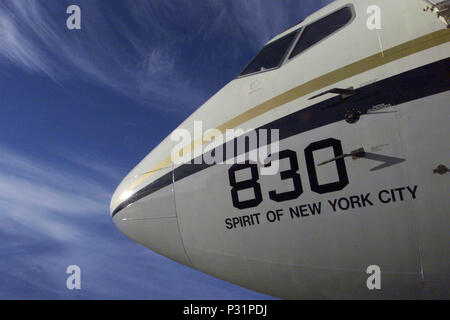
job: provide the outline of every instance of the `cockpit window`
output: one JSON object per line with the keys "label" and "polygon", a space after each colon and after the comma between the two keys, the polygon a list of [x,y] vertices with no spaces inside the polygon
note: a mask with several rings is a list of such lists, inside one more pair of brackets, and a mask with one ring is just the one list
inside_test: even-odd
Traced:
{"label": "cockpit window", "polygon": [[296,37],[298,31],[295,31],[269,44],[262,49],[259,53],[240,74],[239,76],[242,76],[264,71],[278,67],[283,61],[292,43]]}
{"label": "cockpit window", "polygon": [[334,33],[349,23],[353,18],[353,11],[351,6],[347,6],[311,24],[305,27],[303,32],[300,37],[289,58],[291,59],[322,40]]}

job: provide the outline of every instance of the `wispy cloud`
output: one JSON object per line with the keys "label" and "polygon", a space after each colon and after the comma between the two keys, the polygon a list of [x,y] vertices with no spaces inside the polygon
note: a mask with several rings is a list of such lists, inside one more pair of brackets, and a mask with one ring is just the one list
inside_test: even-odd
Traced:
{"label": "wispy cloud", "polygon": [[[177,88],[180,83],[184,84],[185,80],[175,67],[176,47],[165,49],[171,56],[162,61],[161,48],[147,39],[145,33],[137,34],[132,30],[135,19],[148,19],[142,15],[118,15],[104,2],[98,3],[79,1],[82,11],[82,31],[69,31],[65,25],[66,14],[65,9],[69,3],[64,1],[41,1],[25,0],[23,1],[0,1],[0,58],[3,57],[3,63],[9,63],[28,72],[43,73],[60,82],[73,78],[90,81],[111,88],[142,102],[172,98],[170,90],[161,90],[161,88]],[[176,94],[173,100],[169,105],[176,105]],[[192,95],[196,95],[195,88],[190,88]],[[130,24],[123,21],[124,17],[130,19]],[[161,104],[153,104],[156,109]]]}
{"label": "wispy cloud", "polygon": [[[64,282],[62,282],[65,269],[73,257],[73,251],[93,237],[88,226],[103,216],[108,218],[108,202],[111,191],[104,185],[99,184],[94,180],[74,173],[74,167],[55,162],[52,167],[45,162],[16,152],[4,146],[0,146],[0,232],[2,240],[0,247],[0,298],[56,298],[64,296]],[[80,258],[72,263],[83,263],[84,259]]]}
{"label": "wispy cloud", "polygon": [[[72,78],[90,81],[116,90],[140,102],[165,111],[175,111],[188,106],[195,108],[211,94],[205,87],[211,76],[217,77],[217,73],[224,73],[223,66],[217,62],[225,57],[232,63],[247,56],[246,51],[249,47],[254,51],[273,36],[287,27],[286,21],[298,21],[300,13],[288,8],[300,8],[298,1],[285,0],[281,3],[255,0],[237,1],[228,0],[188,1],[143,1],[125,0],[112,6],[109,1],[76,0],[82,11],[82,31],[70,31],[65,27],[66,9],[73,1],[45,1],[24,0],[18,1],[0,0],[0,62],[11,64],[29,72],[44,73],[60,83]],[[213,51],[206,50],[214,47]]]}
{"label": "wispy cloud", "polygon": [[21,22],[19,17],[5,7],[4,3],[0,3],[0,53],[3,57],[16,65],[25,69],[28,71],[40,71],[50,75],[53,73],[49,66],[49,63],[39,50],[36,44],[31,41],[20,29]]}
{"label": "wispy cloud", "polygon": [[[318,7],[317,0],[283,0],[273,1],[251,0],[220,0],[160,1],[126,0],[120,1],[70,0],[0,0],[0,66],[2,70],[20,69],[26,72],[49,77],[69,91],[71,81],[82,81],[112,89],[152,108],[179,114],[181,109],[191,111],[233,77],[269,38],[298,21],[305,13],[302,8]],[[96,157],[80,138],[66,141],[72,151],[60,150],[51,143],[52,154],[31,155],[20,151],[21,138],[12,142],[16,149],[0,144],[0,272],[0,298],[164,298],[171,299],[188,297],[194,299],[217,298],[265,298],[265,296],[238,288],[168,260],[129,240],[114,227],[108,211],[110,195],[127,170],[106,162],[107,157]],[[65,286],[66,267],[71,264],[80,265],[83,275],[82,292],[68,291]],[[82,8],[82,31],[66,30],[66,7],[74,2]],[[43,142],[33,127],[25,128],[34,134],[27,142],[38,145]],[[85,110],[85,116],[98,117],[96,108],[91,114]],[[51,126],[52,118],[36,128]],[[131,133],[126,139],[137,139]],[[82,129],[90,126],[73,126]]]}
{"label": "wispy cloud", "polygon": [[95,180],[73,174],[73,168],[60,169],[36,161],[32,161],[27,158],[16,153],[7,148],[0,146],[0,207],[2,211],[0,226],[4,227],[12,222],[30,227],[38,233],[55,236],[55,240],[73,241],[78,235],[76,228],[64,223],[62,218],[70,216],[84,217],[95,214],[108,214],[108,204],[111,191],[104,185],[99,184]]}
{"label": "wispy cloud", "polygon": [[[122,173],[100,160],[59,152],[51,162],[18,152],[8,147],[0,145],[0,248],[0,299],[69,299],[86,298],[109,299],[120,298],[153,299],[173,299],[190,297],[194,299],[217,298],[267,298],[263,295],[241,289],[185,267],[158,255],[126,238],[113,224],[108,211],[109,200],[112,190],[111,179],[119,180]],[[66,287],[66,267],[73,264],[80,265],[82,272],[82,291],[69,291]]]}

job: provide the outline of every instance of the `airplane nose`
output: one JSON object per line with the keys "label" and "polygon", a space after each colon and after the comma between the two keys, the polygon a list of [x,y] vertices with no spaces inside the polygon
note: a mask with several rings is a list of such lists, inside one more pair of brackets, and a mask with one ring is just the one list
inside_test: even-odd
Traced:
{"label": "airplane nose", "polygon": [[154,187],[158,184],[158,179],[151,183],[137,191],[129,191],[126,186],[134,183],[128,178],[124,179],[117,189],[112,198],[111,205],[111,212],[114,223],[120,231],[133,240],[158,253],[183,264],[187,265],[191,265],[184,248],[178,224],[177,214],[175,206],[175,197],[172,181],[170,177],[171,171],[167,170],[167,172],[161,172],[160,176],[165,176],[170,178],[169,184],[165,186],[159,182],[159,186],[164,186],[161,188]]}

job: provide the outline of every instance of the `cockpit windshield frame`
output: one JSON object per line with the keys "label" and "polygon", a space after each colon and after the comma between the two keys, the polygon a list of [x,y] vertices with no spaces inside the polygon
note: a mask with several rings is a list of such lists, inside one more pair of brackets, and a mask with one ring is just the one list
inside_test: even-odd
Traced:
{"label": "cockpit windshield frame", "polygon": [[[304,26],[299,27],[298,29],[291,32],[269,43],[265,46],[258,53],[245,67],[240,73],[237,78],[242,78],[265,72],[272,71],[282,67],[285,64],[297,58],[307,51],[324,41],[330,37],[344,29],[354,21],[356,17],[356,12],[353,3],[349,3],[345,5],[324,16],[319,18],[312,22],[311,22]],[[341,26],[318,41],[307,47],[294,56],[290,57],[292,53],[302,38],[303,32],[309,27],[313,25],[317,22],[321,21],[338,12],[346,8],[350,8],[352,16],[347,23]],[[289,45],[285,50],[284,54],[277,66],[270,68],[253,72],[244,73],[255,61],[263,52],[278,42],[292,35],[295,34]]]}
{"label": "cockpit windshield frame", "polygon": [[[297,42],[299,31],[302,29],[298,29],[291,32],[280,38],[269,43],[261,49],[258,53],[245,67],[241,72],[238,77],[239,78],[245,77],[277,69],[283,64],[291,51],[293,47]],[[284,50],[283,54],[280,58],[277,65],[273,67],[262,70],[252,72],[244,73],[251,66],[255,63],[256,60],[262,56],[262,54],[275,45],[288,38],[293,37],[289,44]]]}
{"label": "cockpit windshield frame", "polygon": [[[356,16],[356,12],[353,4],[349,3],[335,10],[324,16],[319,18],[303,27],[302,33],[295,43],[292,47],[291,51],[288,56],[287,61],[293,60],[307,51],[331,37],[345,28],[349,25],[355,20]],[[345,9],[350,8],[351,16],[346,23],[337,28],[332,32],[327,34],[327,35],[316,42],[308,46],[295,55],[291,56],[293,51],[294,51],[298,44],[302,41],[302,37],[304,32],[308,31],[308,27],[310,27],[316,24]]]}

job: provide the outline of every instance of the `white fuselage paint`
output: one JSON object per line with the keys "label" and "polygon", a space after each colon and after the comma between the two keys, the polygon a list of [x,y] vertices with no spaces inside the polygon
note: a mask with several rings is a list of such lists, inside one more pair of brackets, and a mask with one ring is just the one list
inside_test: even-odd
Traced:
{"label": "white fuselage paint", "polygon": [[[277,203],[269,198],[269,191],[286,192],[294,189],[291,179],[282,180],[279,174],[259,177],[258,181],[263,199],[257,207],[239,210],[233,206],[229,176],[230,165],[218,164],[178,180],[175,174],[171,183],[119,211],[113,219],[120,230],[136,241],[179,262],[233,283],[278,297],[287,298],[354,299],[449,298],[449,243],[450,173],[440,175],[433,172],[437,165],[450,165],[450,116],[449,107],[450,95],[448,88],[436,94],[427,95],[395,106],[384,100],[376,104],[353,125],[343,120],[331,122],[281,140],[280,151],[289,149],[296,153],[303,193],[295,199]],[[370,56],[387,52],[391,48],[443,29],[443,24],[431,13],[423,12],[425,2],[421,0],[377,0],[345,1],[339,0],[322,9],[279,37],[290,32],[350,3],[354,6],[356,17],[351,24],[277,69],[233,80],[179,126],[192,131],[194,121],[201,120],[205,128],[215,128],[258,105],[293,88]],[[444,42],[338,81],[332,85],[293,100],[247,119],[238,126],[243,129],[256,128],[332,98],[332,93],[313,100],[307,98],[334,87],[362,89],[370,85],[448,58],[450,51],[449,42]],[[321,194],[312,190],[304,151],[313,143],[331,138],[340,141],[344,154],[363,147],[368,156],[360,158],[346,157],[344,161],[349,183],[341,190]],[[172,163],[160,165],[170,154],[175,143],[168,137],[131,171],[116,190],[112,200],[111,211],[130,196],[180,166]],[[336,160],[320,167],[316,165],[334,158],[332,147],[313,152],[318,184],[324,184],[338,181]],[[381,8],[382,30],[369,30],[366,25],[367,15],[366,10],[369,5],[377,5]],[[365,283],[370,275],[366,271],[370,265],[380,266],[381,274],[381,290],[369,290]],[[280,161],[280,171],[288,170],[290,165],[286,158]],[[156,170],[145,179],[137,180],[152,170]],[[239,195],[252,197],[252,192]],[[404,88],[414,87],[413,81]],[[383,161],[394,162],[383,166]]]}

